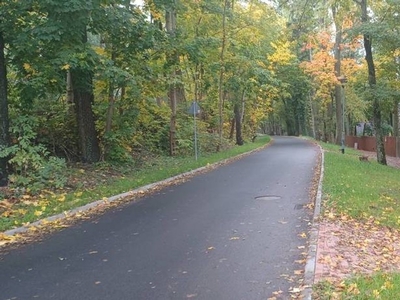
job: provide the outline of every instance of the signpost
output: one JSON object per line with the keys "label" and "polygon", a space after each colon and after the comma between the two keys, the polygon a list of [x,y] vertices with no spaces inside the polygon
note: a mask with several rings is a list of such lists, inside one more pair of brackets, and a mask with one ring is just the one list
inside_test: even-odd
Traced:
{"label": "signpost", "polygon": [[189,109],[188,108],[188,113],[191,115],[193,115],[194,127],[194,141],[195,157],[196,161],[198,159],[197,134],[196,120],[196,116],[201,113],[200,107],[196,101],[193,101]]}

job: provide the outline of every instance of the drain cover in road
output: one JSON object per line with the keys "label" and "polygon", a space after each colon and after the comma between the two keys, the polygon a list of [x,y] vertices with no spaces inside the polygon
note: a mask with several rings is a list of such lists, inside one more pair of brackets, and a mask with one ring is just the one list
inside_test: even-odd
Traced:
{"label": "drain cover in road", "polygon": [[276,195],[264,195],[262,196],[258,196],[254,198],[257,200],[277,200],[281,199],[281,197]]}

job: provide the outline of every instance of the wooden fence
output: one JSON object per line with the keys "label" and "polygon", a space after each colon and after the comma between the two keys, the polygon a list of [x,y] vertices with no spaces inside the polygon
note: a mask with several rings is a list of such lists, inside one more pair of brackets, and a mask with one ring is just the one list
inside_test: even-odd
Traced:
{"label": "wooden fence", "polygon": [[[376,152],[376,137],[364,136],[359,137],[355,136],[346,136],[345,141],[346,146],[361,150]],[[385,149],[386,155],[394,157],[400,157],[400,138],[396,137],[391,137],[387,136],[389,137],[385,137]]]}

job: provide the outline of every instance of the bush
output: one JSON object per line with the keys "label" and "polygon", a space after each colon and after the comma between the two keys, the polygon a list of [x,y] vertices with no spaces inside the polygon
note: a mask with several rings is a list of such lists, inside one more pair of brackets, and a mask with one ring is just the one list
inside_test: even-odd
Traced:
{"label": "bush", "polygon": [[66,167],[66,163],[64,159],[49,156],[49,153],[43,145],[35,143],[37,135],[35,130],[37,126],[37,120],[31,116],[19,116],[14,121],[11,127],[12,136],[15,143],[11,146],[6,148],[0,149],[0,157],[10,157],[9,163],[13,172],[10,177],[10,186],[16,188],[23,188],[33,193],[38,193],[41,189],[48,188],[63,188],[67,181],[67,177],[65,173]]}

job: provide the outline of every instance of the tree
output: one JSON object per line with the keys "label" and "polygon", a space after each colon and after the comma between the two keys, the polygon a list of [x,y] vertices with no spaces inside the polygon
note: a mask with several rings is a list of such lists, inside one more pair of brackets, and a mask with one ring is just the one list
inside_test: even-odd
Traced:
{"label": "tree", "polygon": [[[372,35],[367,31],[369,30],[364,30],[363,36],[365,53],[365,59],[367,63],[368,67],[368,83],[371,90],[372,100],[372,109],[374,125],[375,129],[377,158],[378,163],[385,165],[387,164],[384,143],[384,135],[382,126],[382,122],[381,107],[377,94],[375,93],[376,89],[377,82],[376,78],[375,67],[372,50]],[[369,21],[367,0],[361,0],[359,3],[361,10],[361,15],[363,25],[368,25]]]}
{"label": "tree", "polygon": [[[5,49],[5,43],[1,26],[0,28],[0,121],[0,153],[6,148],[10,146],[9,125],[8,106],[7,67],[4,53]],[[5,186],[8,182],[8,170],[7,166],[8,162],[8,155],[4,154],[0,156],[0,186]]]}

